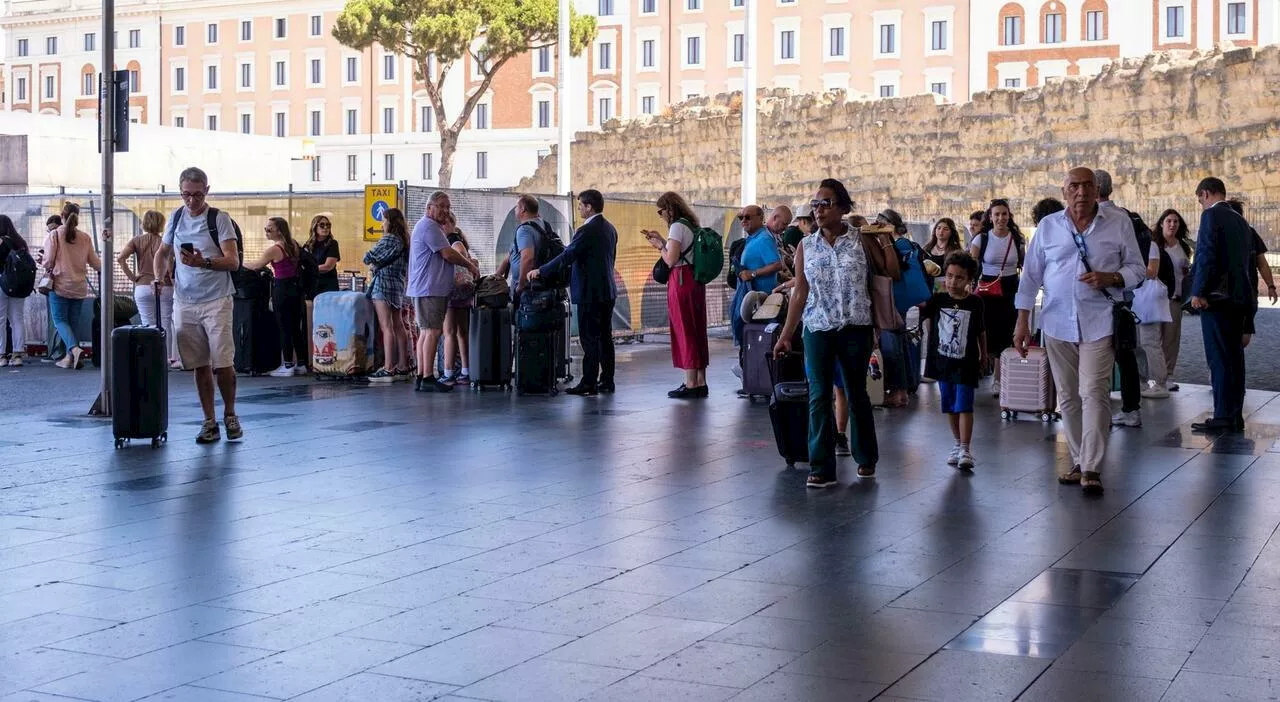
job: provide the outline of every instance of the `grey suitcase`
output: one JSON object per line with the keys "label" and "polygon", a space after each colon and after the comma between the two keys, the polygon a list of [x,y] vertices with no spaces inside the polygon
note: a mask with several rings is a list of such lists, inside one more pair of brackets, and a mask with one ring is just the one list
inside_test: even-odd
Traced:
{"label": "grey suitcase", "polygon": [[1014,348],[1007,349],[1000,355],[1000,402],[1002,419],[1011,420],[1017,418],[1019,412],[1031,413],[1046,422],[1058,419],[1056,394],[1047,353],[1042,347],[1032,347],[1024,359]]}

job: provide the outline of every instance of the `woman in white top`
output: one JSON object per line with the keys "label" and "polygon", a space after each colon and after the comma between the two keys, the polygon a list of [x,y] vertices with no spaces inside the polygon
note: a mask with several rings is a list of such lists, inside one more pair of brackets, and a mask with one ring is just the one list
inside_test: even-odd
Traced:
{"label": "woman in white top", "polygon": [[[134,283],[134,297],[142,324],[148,326],[160,325],[166,332],[167,357],[171,368],[179,368],[176,341],[176,330],[173,325],[173,270],[155,272],[154,267],[155,252],[161,247],[166,217],[158,211],[148,210],[142,218],[142,233],[128,242],[120,252],[116,259],[126,277]],[[136,256],[136,268],[129,264]]]}
{"label": "woman in white top", "polygon": [[1168,256],[1172,263],[1174,284],[1169,302],[1172,322],[1149,326],[1159,327],[1161,349],[1163,353],[1166,370],[1166,389],[1173,391],[1179,388],[1172,381],[1180,350],[1183,311],[1182,307],[1186,292],[1185,288],[1190,282],[1190,265],[1193,247],[1186,222],[1176,209],[1167,209],[1158,220],[1154,240]]}
{"label": "woman in white top", "polygon": [[796,280],[784,327],[774,350],[775,355],[790,353],[792,337],[803,321],[803,343],[809,387],[809,448],[810,470],[807,487],[822,488],[836,484],[835,425],[832,406],[833,384],[839,366],[853,417],[849,439],[852,454],[858,464],[858,477],[873,478],[878,460],[878,447],[871,404],[866,389],[867,368],[876,342],[868,277],[874,274],[897,276],[899,265],[891,235],[865,235],[842,220],[854,206],[846,187],[839,180],[827,179],[822,182],[811,203],[819,229],[802,240],[795,251]]}
{"label": "woman in white top", "polygon": [[[970,242],[970,253],[979,262],[981,269],[977,293],[983,299],[988,343],[988,353],[997,360],[1003,350],[1010,347],[1017,315],[1013,302],[1019,287],[1019,273],[1025,257],[1026,240],[1013,218],[1008,200],[994,199],[984,213],[982,232]],[[995,363],[995,384],[998,389],[999,377],[999,364]],[[993,294],[995,286],[999,288],[999,294]]]}
{"label": "woman in white top", "polygon": [[705,371],[709,363],[705,286],[694,278],[691,262],[692,254],[686,254],[694,242],[694,231],[699,225],[697,216],[681,195],[668,191],[660,196],[656,203],[659,215],[669,226],[668,236],[665,240],[657,231],[641,231],[650,244],[660,251],[663,259],[672,268],[668,284],[668,307],[673,365],[684,371],[685,381],[681,386],[669,392],[668,396],[674,399],[706,399],[709,395]]}

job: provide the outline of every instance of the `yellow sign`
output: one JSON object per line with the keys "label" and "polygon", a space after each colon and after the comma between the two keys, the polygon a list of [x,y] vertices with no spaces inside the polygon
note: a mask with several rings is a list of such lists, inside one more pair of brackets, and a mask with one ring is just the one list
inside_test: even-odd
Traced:
{"label": "yellow sign", "polygon": [[398,187],[394,185],[366,185],[364,200],[364,219],[363,240],[368,241],[376,241],[381,238],[383,221],[387,210],[398,206]]}

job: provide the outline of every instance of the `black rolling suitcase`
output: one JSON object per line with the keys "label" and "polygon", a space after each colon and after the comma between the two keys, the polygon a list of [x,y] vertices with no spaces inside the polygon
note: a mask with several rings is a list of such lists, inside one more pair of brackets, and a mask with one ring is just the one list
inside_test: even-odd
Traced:
{"label": "black rolling suitcase", "polygon": [[238,373],[253,375],[264,375],[278,368],[281,364],[280,335],[274,314],[270,309],[268,298],[237,298],[233,302],[233,333],[235,350],[234,365]]}
{"label": "black rolling suitcase", "polygon": [[[777,383],[800,381],[806,377],[803,353],[793,353],[778,359],[774,359],[773,350],[779,337],[783,325],[779,322],[760,323],[748,322],[744,330],[743,373],[743,387],[750,399],[771,397]],[[792,346],[797,348],[798,335]]]}
{"label": "black rolling suitcase", "polygon": [[512,313],[508,306],[494,308],[476,307],[471,312],[469,334],[469,362],[472,388],[479,389],[488,386],[498,386],[508,390],[511,385],[512,361]]}
{"label": "black rolling suitcase", "polygon": [[116,448],[121,448],[131,439],[150,439],[153,449],[167,440],[168,406],[168,369],[165,333],[158,327],[136,326],[122,326],[114,329],[111,336],[112,360],[111,386],[113,434]]}
{"label": "black rolling suitcase", "polygon": [[809,395],[807,382],[784,382],[776,385],[769,407],[770,417],[779,452],[786,462],[788,467],[793,467],[796,462],[808,462],[808,438],[809,418],[808,403]]}
{"label": "black rolling suitcase", "polygon": [[559,393],[558,382],[563,371],[563,331],[559,328],[548,331],[525,331],[517,330],[515,348],[515,370],[514,385],[517,395],[534,394],[545,394],[554,396]]}

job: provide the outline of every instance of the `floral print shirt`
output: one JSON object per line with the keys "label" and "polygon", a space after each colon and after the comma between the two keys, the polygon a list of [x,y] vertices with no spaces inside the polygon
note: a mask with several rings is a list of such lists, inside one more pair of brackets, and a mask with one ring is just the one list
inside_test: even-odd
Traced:
{"label": "floral print shirt", "polygon": [[868,283],[869,272],[867,256],[857,231],[847,225],[845,232],[836,238],[832,245],[818,231],[802,240],[804,272],[809,285],[809,292],[802,318],[806,329],[810,331],[830,331],[849,326],[868,326],[873,324]]}

